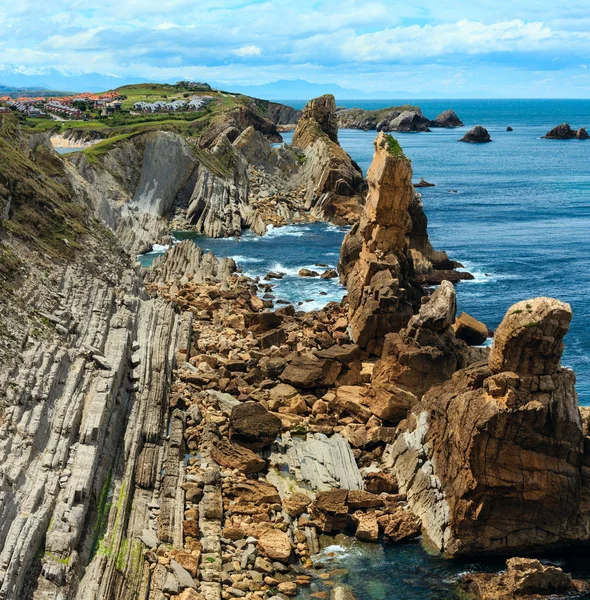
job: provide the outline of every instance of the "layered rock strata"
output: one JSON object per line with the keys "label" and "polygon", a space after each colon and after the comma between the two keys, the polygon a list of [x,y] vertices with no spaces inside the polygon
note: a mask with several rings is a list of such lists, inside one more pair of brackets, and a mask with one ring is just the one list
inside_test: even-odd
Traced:
{"label": "layered rock strata", "polygon": [[585,441],[572,371],[560,366],[563,342],[571,317],[571,308],[566,304],[546,297],[517,303],[510,308],[498,329],[488,361],[476,364],[455,373],[450,380],[430,389],[412,410],[389,454],[391,467],[414,512],[421,518],[424,533],[438,550],[450,555],[541,550],[550,546],[589,539],[587,461],[584,450]]}
{"label": "layered rock strata", "polygon": [[319,218],[339,223],[352,223],[358,219],[364,200],[366,185],[360,168],[339,145],[337,136],[338,128],[334,96],[326,95],[310,101],[306,106],[293,136],[292,145],[303,151],[302,177],[306,188],[306,208]]}
{"label": "layered rock strata", "polygon": [[342,244],[339,268],[342,283],[347,286],[350,324],[353,339],[362,347],[378,355],[386,334],[401,330],[420,306],[420,299],[424,294],[420,281],[425,281],[460,278],[445,253],[435,251],[429,241],[426,229],[427,223],[422,204],[411,183],[412,173],[411,164],[395,140],[390,136],[380,133],[375,142],[376,153],[367,175],[369,192],[361,220],[347,234]]}

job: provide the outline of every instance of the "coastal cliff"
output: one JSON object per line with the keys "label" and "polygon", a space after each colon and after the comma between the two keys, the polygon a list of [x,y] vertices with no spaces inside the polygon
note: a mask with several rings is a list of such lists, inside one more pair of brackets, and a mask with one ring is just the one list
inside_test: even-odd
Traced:
{"label": "coastal cliff", "polygon": [[[460,327],[486,327],[456,314],[457,296],[449,277],[455,265],[428,242],[424,206],[411,183],[412,165],[392,136],[378,134],[365,196],[363,180],[338,144],[332,99],[325,97],[309,104],[298,126],[299,149],[274,148],[257,127],[204,129],[201,138],[163,130],[137,132],[65,160],[50,149],[49,135],[30,135],[11,116],[0,115],[0,458],[0,598],[7,600],[164,600],[268,599],[316,593],[346,598],[329,564],[311,561],[329,537],[341,533],[365,542],[391,544],[425,535],[436,550],[451,555],[529,552],[588,540],[588,414],[578,408],[573,372],[559,365],[572,310],[557,299],[537,298],[513,305],[496,331],[492,349],[469,346],[459,335]],[[298,200],[313,189],[312,213],[321,209],[310,181],[319,166],[358,184],[358,191],[335,204],[360,217],[342,245],[340,273],[349,298],[308,314],[261,297],[268,284],[246,276],[234,261],[206,254],[190,240],[177,244],[145,270],[134,264],[135,251],[169,230],[171,214],[204,228],[262,227],[282,205],[280,218],[295,218],[299,201],[266,197],[269,182],[299,182],[293,193]],[[541,565],[511,562],[505,578],[520,584],[524,572],[547,572]],[[443,281],[428,297],[422,283],[424,274]],[[471,581],[471,588],[492,585],[485,577]],[[562,589],[577,589],[561,576]]]}

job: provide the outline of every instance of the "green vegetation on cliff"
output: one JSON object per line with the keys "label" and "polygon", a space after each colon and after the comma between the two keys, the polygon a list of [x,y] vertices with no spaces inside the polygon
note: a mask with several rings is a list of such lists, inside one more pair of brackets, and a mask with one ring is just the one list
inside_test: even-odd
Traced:
{"label": "green vegetation on cliff", "polygon": [[6,218],[0,219],[0,236],[10,234],[15,236],[52,257],[69,258],[77,247],[79,238],[87,229],[87,210],[84,205],[72,199],[72,194],[62,160],[41,143],[30,148],[15,118],[11,114],[0,116],[0,203]]}

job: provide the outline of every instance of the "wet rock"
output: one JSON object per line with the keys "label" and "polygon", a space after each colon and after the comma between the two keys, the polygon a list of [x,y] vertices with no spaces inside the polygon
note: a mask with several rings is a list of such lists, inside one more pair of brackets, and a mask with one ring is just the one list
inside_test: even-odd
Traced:
{"label": "wet rock", "polygon": [[479,573],[465,575],[461,578],[460,587],[476,600],[513,600],[517,599],[531,600],[546,597],[561,597],[580,594],[588,590],[589,586],[586,582],[572,580],[571,575],[563,572],[561,568],[550,565],[545,565],[536,559],[520,558],[511,558],[506,561],[507,570],[499,575]]}
{"label": "wet rock", "polygon": [[308,268],[303,268],[299,270],[298,275],[301,277],[318,277],[319,273],[315,271],[307,269]]}
{"label": "wet rock", "polygon": [[414,184],[415,189],[416,188],[433,187],[436,185],[435,184],[427,182],[422,176],[417,184]]}

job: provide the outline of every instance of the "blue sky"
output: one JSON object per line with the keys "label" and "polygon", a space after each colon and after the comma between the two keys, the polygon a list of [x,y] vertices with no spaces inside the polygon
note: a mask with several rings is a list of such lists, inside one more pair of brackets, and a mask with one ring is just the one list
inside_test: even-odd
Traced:
{"label": "blue sky", "polygon": [[373,0],[296,0],[219,0],[215,3],[193,0],[20,0],[0,7],[0,64],[15,66],[27,73],[52,66],[66,72],[97,72],[125,78],[139,77],[156,81],[180,77],[231,84],[262,84],[282,79],[302,79],[370,91],[410,91],[419,95],[439,92],[460,97],[586,97],[590,95],[590,7],[587,0],[501,0],[457,1],[408,0],[404,2]]}

